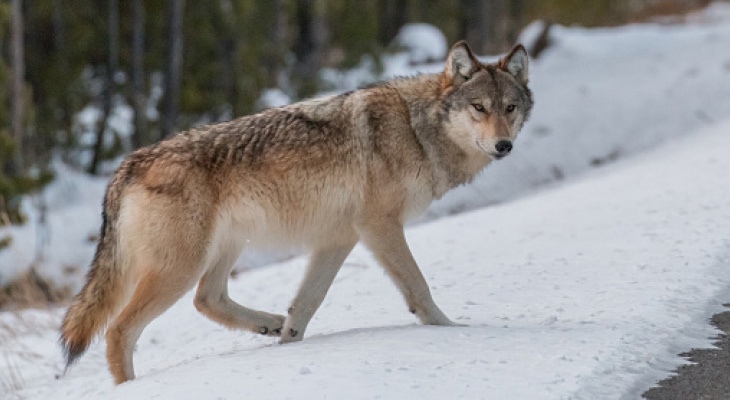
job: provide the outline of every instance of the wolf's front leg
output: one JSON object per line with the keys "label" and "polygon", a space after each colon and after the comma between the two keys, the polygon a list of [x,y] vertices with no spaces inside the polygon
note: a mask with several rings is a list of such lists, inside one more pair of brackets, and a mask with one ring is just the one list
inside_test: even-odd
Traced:
{"label": "wolf's front leg", "polygon": [[433,300],[428,285],[410,251],[405,238],[402,224],[397,221],[370,221],[365,225],[360,227],[360,234],[365,244],[374,254],[389,274],[405,298],[410,311],[416,315],[422,323],[430,325],[455,325],[438,307]]}
{"label": "wolf's front leg", "polygon": [[357,241],[357,236],[353,233],[347,243],[316,250],[310,260],[305,277],[291,306],[282,331],[280,342],[285,343],[302,340],[306,327],[314,314],[321,304],[338,271]]}

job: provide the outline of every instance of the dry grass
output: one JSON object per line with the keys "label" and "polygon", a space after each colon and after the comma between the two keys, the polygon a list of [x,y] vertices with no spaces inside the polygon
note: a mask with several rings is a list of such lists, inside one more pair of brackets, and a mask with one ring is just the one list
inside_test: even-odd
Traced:
{"label": "dry grass", "polygon": [[24,387],[25,383],[18,367],[8,353],[4,351],[3,356],[5,366],[0,373],[0,394],[5,393],[13,393],[18,391]]}
{"label": "dry grass", "polygon": [[0,319],[0,341],[3,345],[0,372],[0,396],[12,394],[22,389],[25,385],[18,363],[18,355],[19,346],[17,346],[18,338],[27,333],[39,332],[40,328],[28,323],[17,313],[12,312],[4,314],[4,318]]}
{"label": "dry grass", "polygon": [[71,288],[66,286],[60,286],[38,275],[32,267],[29,271],[13,280],[0,289],[0,311],[16,310],[28,308],[44,308],[62,301],[69,299],[73,293]]}
{"label": "dry grass", "polygon": [[0,313],[0,399],[19,399],[19,391],[25,388],[27,383],[25,377],[28,373],[37,375],[39,371],[47,371],[58,372],[57,360],[42,352],[45,347],[39,348],[37,345],[38,341],[46,342],[55,338],[59,323],[59,312],[47,312],[25,311],[21,312],[9,311]]}

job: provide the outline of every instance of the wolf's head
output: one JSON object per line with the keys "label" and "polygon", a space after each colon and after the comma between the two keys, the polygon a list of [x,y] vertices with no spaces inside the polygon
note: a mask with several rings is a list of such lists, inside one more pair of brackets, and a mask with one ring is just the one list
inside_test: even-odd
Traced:
{"label": "wolf's head", "polygon": [[487,64],[481,63],[476,59],[466,42],[460,41],[451,48],[443,74],[444,102],[448,115],[449,135],[464,149],[483,151],[489,158],[500,159],[511,153],[513,142],[528,117],[533,104],[530,90],[527,86],[528,80],[528,56],[523,45],[517,45],[503,58],[494,63]]}

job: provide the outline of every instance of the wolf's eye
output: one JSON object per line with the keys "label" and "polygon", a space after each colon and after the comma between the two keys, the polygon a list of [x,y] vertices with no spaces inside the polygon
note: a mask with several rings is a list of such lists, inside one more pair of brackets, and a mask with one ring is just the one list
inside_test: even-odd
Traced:
{"label": "wolf's eye", "polygon": [[472,104],[472,105],[476,111],[480,112],[484,112],[485,110],[484,106],[480,104]]}
{"label": "wolf's eye", "polygon": [[515,110],[516,106],[513,104],[509,104],[506,108],[506,112],[509,113],[513,112]]}

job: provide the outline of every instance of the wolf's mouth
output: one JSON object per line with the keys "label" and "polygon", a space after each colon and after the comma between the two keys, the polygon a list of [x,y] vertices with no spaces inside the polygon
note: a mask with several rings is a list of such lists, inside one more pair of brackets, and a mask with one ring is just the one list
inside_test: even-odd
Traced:
{"label": "wolf's mouth", "polygon": [[510,153],[504,153],[502,154],[491,151],[488,151],[478,140],[476,143],[479,148],[487,155],[492,158],[496,160],[500,160],[506,157]]}

